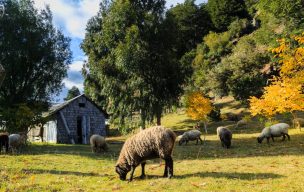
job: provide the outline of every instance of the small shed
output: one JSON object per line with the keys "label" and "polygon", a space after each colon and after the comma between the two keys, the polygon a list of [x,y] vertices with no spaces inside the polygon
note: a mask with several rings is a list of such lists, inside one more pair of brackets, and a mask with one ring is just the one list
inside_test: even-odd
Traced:
{"label": "small shed", "polygon": [[52,106],[48,112],[43,115],[49,119],[49,121],[41,127],[34,128],[29,131],[28,138],[29,140],[34,141],[36,140],[39,135],[43,141],[55,143],[78,144],[88,144],[90,136],[94,134],[98,134],[104,136],[107,134],[105,121],[108,117],[107,113],[99,107],[91,100],[83,94],[76,97],[61,104],[56,105]]}

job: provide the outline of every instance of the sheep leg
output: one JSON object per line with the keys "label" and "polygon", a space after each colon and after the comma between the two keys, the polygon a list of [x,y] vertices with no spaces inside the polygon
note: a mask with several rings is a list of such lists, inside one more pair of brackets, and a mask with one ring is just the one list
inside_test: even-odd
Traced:
{"label": "sheep leg", "polygon": [[165,164],[164,173],[163,177],[167,177],[168,175],[168,162],[165,158]]}
{"label": "sheep leg", "polygon": [[285,134],[288,138],[289,142],[290,141],[290,137],[289,134],[285,133]]}
{"label": "sheep leg", "polygon": [[282,141],[285,141],[285,137],[286,137],[284,133],[281,135],[283,136]]}
{"label": "sheep leg", "polygon": [[141,163],[142,171],[142,173],[140,177],[142,179],[146,178],[145,177],[145,166],[146,162],[142,162],[144,163]]}
{"label": "sheep leg", "polygon": [[136,167],[133,165],[131,167],[131,171],[129,181],[130,183],[133,179],[133,175]]}
{"label": "sheep leg", "polygon": [[168,173],[168,178],[170,179],[173,175],[173,160],[171,156],[169,158],[168,157],[166,161],[168,166],[167,165]]}
{"label": "sheep leg", "polygon": [[201,143],[202,145],[203,141],[199,136],[200,143]]}
{"label": "sheep leg", "polygon": [[275,142],[274,140],[274,136],[272,135],[271,134],[272,141]]}
{"label": "sheep leg", "polygon": [[196,146],[198,143],[198,137],[196,140]]}
{"label": "sheep leg", "polygon": [[270,137],[267,137],[267,143],[269,144]]}

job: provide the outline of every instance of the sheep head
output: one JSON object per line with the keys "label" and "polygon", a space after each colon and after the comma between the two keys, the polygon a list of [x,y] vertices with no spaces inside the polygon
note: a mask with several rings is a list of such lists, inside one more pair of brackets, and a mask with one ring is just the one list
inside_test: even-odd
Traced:
{"label": "sheep head", "polygon": [[257,137],[257,139],[258,143],[262,143],[262,142],[264,138],[265,137]]}
{"label": "sheep head", "polygon": [[130,171],[130,168],[126,168],[129,166],[122,166],[118,164],[117,164],[115,168],[116,173],[119,174],[120,180],[126,180],[127,173]]}

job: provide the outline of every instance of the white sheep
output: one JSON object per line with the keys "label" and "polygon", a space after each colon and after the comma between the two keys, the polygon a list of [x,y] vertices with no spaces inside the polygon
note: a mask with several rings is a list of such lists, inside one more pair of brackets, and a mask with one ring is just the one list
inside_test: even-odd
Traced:
{"label": "white sheep", "polygon": [[294,119],[293,120],[293,127],[295,128],[299,128],[301,132],[301,127],[304,126],[304,119],[302,118],[296,118]]}
{"label": "white sheep", "polygon": [[258,138],[257,137],[258,143],[262,143],[263,139],[266,138],[267,138],[267,142],[269,145],[269,140],[271,137],[274,143],[274,137],[279,137],[283,136],[283,138],[282,140],[284,141],[286,136],[287,136],[289,141],[290,139],[290,137],[288,133],[288,129],[290,126],[288,124],[284,123],[280,123],[273,125],[269,127],[265,127],[262,131]]}
{"label": "white sheep", "polygon": [[93,153],[98,153],[102,151],[102,150],[107,151],[108,149],[108,147],[106,141],[104,137],[97,134],[95,134],[90,137],[90,143],[92,150]]}
{"label": "white sheep", "polygon": [[179,137],[179,145],[182,145],[185,141],[187,145],[188,141],[192,141],[196,140],[196,144],[198,144],[198,141],[199,139],[202,145],[203,140],[202,142],[202,139],[199,137],[203,134],[200,131],[196,130],[189,130],[191,131],[184,132],[182,136],[180,137],[179,135],[178,139]]}
{"label": "white sheep", "polygon": [[25,139],[25,138],[19,134],[12,134],[10,135],[9,136],[9,148],[12,152],[17,151],[15,152],[19,151],[20,148],[23,143],[24,145]]}

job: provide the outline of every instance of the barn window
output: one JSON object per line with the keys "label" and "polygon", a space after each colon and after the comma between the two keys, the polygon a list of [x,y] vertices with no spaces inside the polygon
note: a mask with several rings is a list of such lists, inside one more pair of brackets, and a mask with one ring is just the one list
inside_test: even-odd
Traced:
{"label": "barn window", "polygon": [[85,103],[79,103],[79,107],[85,108],[83,107],[85,107]]}

